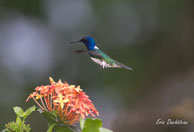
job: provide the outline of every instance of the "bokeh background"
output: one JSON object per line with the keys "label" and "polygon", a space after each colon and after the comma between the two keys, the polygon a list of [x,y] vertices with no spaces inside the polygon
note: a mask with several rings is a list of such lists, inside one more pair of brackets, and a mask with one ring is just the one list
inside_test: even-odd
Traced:
{"label": "bokeh background", "polygon": [[[193,0],[98,0],[94,1],[86,0],[15,0],[0,0],[0,130],[4,129],[4,124],[15,119],[15,115],[12,109],[15,106],[19,106],[25,109],[35,104],[33,101],[26,103],[26,99],[36,86],[49,84],[48,77],[51,76],[56,80],[61,79],[66,81],[71,84],[81,85],[81,88],[88,94],[100,113],[105,127],[109,128],[116,132],[184,132],[193,132],[194,128],[193,122],[194,120],[194,4]],[[133,72],[122,69],[102,69],[90,60],[87,54],[77,54],[73,51],[86,48],[82,44],[70,45],[69,42],[79,39],[86,35],[94,36],[99,47],[113,58],[133,68]],[[35,132],[45,132],[47,129],[47,123],[36,111],[27,120]],[[190,125],[156,125],[156,120],[160,118],[165,120],[169,118],[187,120]]]}

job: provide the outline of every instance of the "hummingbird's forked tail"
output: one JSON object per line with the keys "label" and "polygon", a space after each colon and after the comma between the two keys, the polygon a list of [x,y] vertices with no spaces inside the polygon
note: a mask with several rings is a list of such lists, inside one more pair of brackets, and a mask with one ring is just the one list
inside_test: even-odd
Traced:
{"label": "hummingbird's forked tail", "polygon": [[128,70],[132,70],[130,71],[134,70],[132,68],[127,66],[123,64],[122,65],[121,67],[127,69]]}
{"label": "hummingbird's forked tail", "polygon": [[132,68],[125,65],[121,63],[120,64],[117,60],[116,64],[121,68],[122,68],[132,71],[133,69]]}
{"label": "hummingbird's forked tail", "polygon": [[128,70],[132,70],[130,71],[134,70],[132,68],[125,65],[122,67]]}

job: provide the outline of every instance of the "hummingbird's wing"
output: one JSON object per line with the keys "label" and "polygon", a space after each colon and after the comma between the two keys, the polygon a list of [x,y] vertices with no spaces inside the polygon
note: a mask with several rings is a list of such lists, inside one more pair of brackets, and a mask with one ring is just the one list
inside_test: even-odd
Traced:
{"label": "hummingbird's wing", "polygon": [[90,57],[98,58],[99,59],[103,59],[103,56],[97,52],[93,51],[85,50],[77,50],[74,52],[79,53],[86,53],[87,52],[88,53]]}
{"label": "hummingbird's wing", "polygon": [[88,51],[88,52],[92,60],[103,67],[103,68],[106,67],[120,68],[124,68],[128,70],[132,70],[133,69],[115,60],[110,57],[105,53],[102,51],[98,49],[90,51]]}
{"label": "hummingbird's wing", "polygon": [[91,50],[93,51],[88,51],[88,54],[91,56],[89,57],[93,57],[101,60],[104,58],[102,54],[101,54],[95,50]]}
{"label": "hummingbird's wing", "polygon": [[77,50],[73,52],[77,53],[84,53],[89,51],[87,50]]}
{"label": "hummingbird's wing", "polygon": [[94,50],[90,51],[91,50],[77,50],[74,52],[79,53],[86,53],[86,52],[91,56],[89,57],[94,57],[100,59],[104,58],[103,57],[102,55]]}

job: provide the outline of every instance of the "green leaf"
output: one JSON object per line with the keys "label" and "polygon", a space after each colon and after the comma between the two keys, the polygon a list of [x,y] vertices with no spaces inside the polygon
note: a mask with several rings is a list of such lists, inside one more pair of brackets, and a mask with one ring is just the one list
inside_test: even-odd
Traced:
{"label": "green leaf", "polygon": [[80,131],[76,126],[70,125],[67,127],[73,132],[80,132]]}
{"label": "green leaf", "polygon": [[35,108],[37,107],[33,106],[29,108],[23,113],[23,117],[25,118],[31,114],[31,113],[37,109]]}
{"label": "green leaf", "polygon": [[6,129],[5,129],[0,132],[12,132],[10,130]]}
{"label": "green leaf", "polygon": [[22,121],[20,117],[18,116],[16,119],[16,123],[19,127],[20,126],[22,125]]}
{"label": "green leaf", "polygon": [[62,126],[58,128],[57,127],[56,132],[73,132],[71,129],[66,126]]}
{"label": "green leaf", "polygon": [[103,127],[99,128],[100,130],[100,132],[113,132],[113,131]]}
{"label": "green leaf", "polygon": [[81,130],[83,130],[85,122],[85,120],[81,118],[80,119],[80,126]]}
{"label": "green leaf", "polygon": [[24,112],[23,113],[23,109],[19,107],[17,107],[17,106],[13,108],[15,113],[17,114],[15,115],[22,117]]}
{"label": "green leaf", "polygon": [[57,116],[55,111],[51,112],[50,112],[39,110],[39,111],[48,122],[49,127],[50,126],[55,123],[57,123]]}
{"label": "green leaf", "polygon": [[84,128],[82,131],[83,132],[100,132],[99,128],[102,126],[102,121],[98,119],[93,119],[89,118],[85,121]]}
{"label": "green leaf", "polygon": [[55,124],[50,125],[49,130],[48,128],[47,132],[52,132],[54,128],[57,124],[58,123],[53,123]]}

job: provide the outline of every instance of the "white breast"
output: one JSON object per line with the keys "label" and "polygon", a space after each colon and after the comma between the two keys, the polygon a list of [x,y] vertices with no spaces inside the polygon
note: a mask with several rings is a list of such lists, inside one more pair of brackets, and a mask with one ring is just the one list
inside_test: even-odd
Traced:
{"label": "white breast", "polygon": [[94,62],[102,66],[103,65],[101,60],[96,58],[90,57]]}

